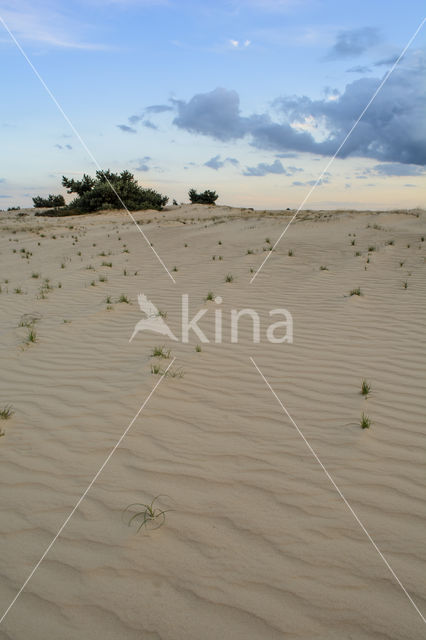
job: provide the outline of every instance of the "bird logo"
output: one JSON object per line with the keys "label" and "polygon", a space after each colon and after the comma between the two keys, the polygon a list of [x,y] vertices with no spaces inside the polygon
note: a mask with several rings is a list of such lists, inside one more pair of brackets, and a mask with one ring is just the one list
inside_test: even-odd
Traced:
{"label": "bird logo", "polygon": [[165,322],[159,311],[153,303],[143,294],[138,294],[138,303],[141,310],[146,316],[146,317],[137,322],[134,328],[134,330],[129,340],[130,343],[138,332],[147,330],[156,332],[166,336],[173,340],[177,341],[178,340],[171,330]]}

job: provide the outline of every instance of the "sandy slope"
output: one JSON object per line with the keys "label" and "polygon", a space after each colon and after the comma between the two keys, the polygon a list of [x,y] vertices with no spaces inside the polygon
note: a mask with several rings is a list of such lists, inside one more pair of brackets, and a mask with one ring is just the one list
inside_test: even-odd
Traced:
{"label": "sandy slope", "polygon": [[[302,213],[251,286],[248,281],[265,256],[266,237],[275,242],[290,212],[268,214],[227,208],[188,207],[160,213],[137,213],[145,231],[177,281],[171,281],[125,213],[114,213],[55,220],[2,214],[0,225],[0,337],[1,369],[0,408],[11,402],[16,415],[0,424],[6,433],[0,440],[0,612],[6,608],[159,378],[150,372],[152,347],[167,342],[153,333],[139,333],[131,344],[128,340],[141,314],[135,297],[142,291],[164,312],[173,331],[180,335],[181,293],[189,293],[191,311],[210,309],[199,325],[213,337],[215,303],[202,301],[209,290],[223,297],[224,343],[207,343],[196,353],[195,344],[167,343],[184,377],[165,378],[2,624],[1,640],[154,639],[174,640],[261,639],[416,639],[424,637],[424,623],[251,363],[253,357],[422,612],[426,614],[424,526],[426,517],[424,486],[425,344],[425,213]],[[147,502],[160,493],[159,506],[171,509],[162,528],[139,534],[122,521],[122,509],[131,502]],[[270,308],[286,307],[294,317],[294,344],[271,344],[264,340]],[[262,318],[262,342],[253,345],[249,320],[241,321],[240,343],[229,344],[230,309],[255,308]],[[39,313],[36,344],[22,345],[29,329],[17,326],[22,314]],[[366,400],[359,394],[362,377],[372,382],[372,395]],[[374,422],[368,431],[358,425],[363,410]],[[41,299],[39,289],[46,277],[51,287]],[[132,304],[115,302],[124,293]],[[347,295],[360,286],[363,296]],[[232,283],[223,282],[229,272],[235,277]]]}

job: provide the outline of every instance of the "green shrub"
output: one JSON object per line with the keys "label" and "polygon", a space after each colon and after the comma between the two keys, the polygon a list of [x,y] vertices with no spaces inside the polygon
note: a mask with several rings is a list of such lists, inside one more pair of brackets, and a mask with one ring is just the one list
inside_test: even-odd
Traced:
{"label": "green shrub", "polygon": [[76,193],[77,197],[70,203],[69,208],[78,212],[84,213],[106,209],[122,209],[126,206],[129,210],[152,209],[160,210],[166,204],[169,198],[161,195],[152,189],[145,189],[140,187],[133,175],[126,169],[119,174],[107,171],[97,171],[95,179],[85,174],[82,180],[78,181],[62,177],[62,185],[67,188],[68,193]]}
{"label": "green shrub", "polygon": [[206,190],[201,193],[197,193],[195,189],[191,188],[188,193],[191,204],[197,203],[204,204],[215,204],[215,203],[219,196],[215,191]]}
{"label": "green shrub", "polygon": [[41,196],[37,196],[32,198],[33,202],[33,206],[36,208],[51,207],[58,207],[65,206],[65,200],[63,195],[57,195],[49,194],[47,198],[42,198]]}

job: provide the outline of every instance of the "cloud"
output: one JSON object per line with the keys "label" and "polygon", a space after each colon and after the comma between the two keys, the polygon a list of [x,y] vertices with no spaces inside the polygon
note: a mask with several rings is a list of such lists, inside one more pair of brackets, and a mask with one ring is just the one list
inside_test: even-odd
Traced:
{"label": "cloud", "polygon": [[3,183],[7,180],[5,178],[0,178],[0,183]]}
{"label": "cloud", "polygon": [[147,163],[151,160],[151,156],[146,156],[142,158],[138,158],[135,162],[139,163],[138,164],[135,168],[135,170],[143,172],[147,172],[151,169]]}
{"label": "cloud", "polygon": [[208,93],[195,95],[187,102],[180,100],[172,100],[178,114],[173,121],[176,126],[193,133],[200,133],[224,141],[241,138],[249,131],[245,118],[241,118],[239,107],[239,97],[236,91],[221,88],[217,88]]}
{"label": "cloud", "polygon": [[142,123],[143,126],[154,130],[158,130],[158,127],[152,121],[148,120],[143,120]]}
{"label": "cloud", "polygon": [[372,169],[366,169],[363,174],[370,175],[395,176],[423,176],[426,172],[426,167],[422,167],[417,165],[411,165],[395,162],[397,163],[387,163],[375,165]]}
{"label": "cloud", "polygon": [[342,31],[337,35],[335,43],[327,56],[327,59],[333,59],[358,56],[377,44],[381,41],[379,30],[373,27],[365,27]]}
{"label": "cloud", "polygon": [[229,43],[233,49],[244,49],[250,46],[251,42],[251,41],[247,39],[244,41],[242,41],[231,39],[230,38]]}
{"label": "cloud", "polygon": [[330,182],[329,178],[325,177],[324,177],[317,182],[317,180],[311,180],[303,182],[301,181],[294,181],[292,182],[292,186],[304,186],[302,187],[309,186],[313,186],[315,185],[320,186],[324,184],[329,184]]}
{"label": "cloud", "polygon": [[[223,142],[228,142],[247,137],[252,145],[259,149],[288,154],[292,152],[309,153],[319,156],[332,156],[336,151],[370,100],[380,83],[381,78],[365,77],[350,82],[340,94],[326,92],[325,98],[317,99],[299,95],[278,97],[273,103],[274,111],[280,117],[273,119],[268,112],[246,116],[241,115],[239,94],[235,91],[219,87],[209,92],[196,94],[188,101],[171,99],[172,106],[176,113],[173,123],[177,127],[190,133],[204,135]],[[422,79],[426,69],[426,56],[424,51],[419,50],[405,58],[385,83],[340,151],[339,158],[354,157],[373,158],[381,162],[421,165],[426,165],[426,120],[424,108],[426,101],[426,86]]]}
{"label": "cloud", "polygon": [[268,174],[281,174],[289,176],[293,175],[295,173],[303,170],[299,168],[292,166],[285,168],[280,161],[281,160],[276,159],[272,164],[260,163],[254,167],[246,167],[246,169],[243,173],[243,175],[253,177],[255,176],[258,177],[264,176]]}
{"label": "cloud", "polygon": [[55,144],[54,147],[60,150],[72,150],[72,146],[68,144],[64,145],[59,144]]}
{"label": "cloud", "polygon": [[81,39],[80,32],[84,23],[70,17],[68,12],[61,11],[51,3],[39,2],[30,2],[26,0],[22,0],[18,3],[2,3],[1,11],[2,17],[18,41],[27,41],[40,43],[54,47],[82,50],[105,50],[111,48],[103,44],[86,42]]}
{"label": "cloud", "polygon": [[136,134],[137,132],[138,131],[134,128],[130,126],[122,124],[118,124],[117,127],[122,131],[128,133]]}
{"label": "cloud", "polygon": [[0,198],[7,199],[7,198],[11,198],[13,196],[7,195],[2,195],[4,194],[0,195]]}
{"label": "cloud", "polygon": [[347,73],[358,73],[362,74],[369,73],[372,71],[370,67],[361,65],[356,65],[346,70]]}
{"label": "cloud", "polygon": [[165,112],[169,111],[173,111],[173,107],[169,105],[152,105],[150,106],[149,106],[144,109],[144,113],[148,114],[153,113],[151,114],[156,114]]}
{"label": "cloud", "polygon": [[212,169],[217,170],[224,167],[228,163],[234,166],[238,166],[239,164],[238,160],[234,158],[228,157],[223,160],[220,159],[220,155],[216,155],[204,163],[204,165]]}

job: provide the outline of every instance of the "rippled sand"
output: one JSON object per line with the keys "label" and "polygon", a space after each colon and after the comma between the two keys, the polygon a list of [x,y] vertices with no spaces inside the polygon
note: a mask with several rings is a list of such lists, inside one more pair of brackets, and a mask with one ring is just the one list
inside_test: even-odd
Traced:
{"label": "rippled sand", "polygon": [[[425,560],[425,281],[425,212],[302,212],[251,285],[249,280],[264,258],[288,220],[291,212],[258,212],[220,207],[182,207],[163,212],[137,212],[136,218],[177,281],[173,283],[125,212],[57,219],[0,214],[0,408],[11,403],[16,414],[0,423],[5,435],[0,438],[0,615],[8,606],[160,377],[151,373],[153,346],[164,344],[176,358],[172,368],[184,377],[163,377],[157,389],[0,626],[0,640],[118,640],[263,640],[289,638],[308,640],[423,639],[424,622],[253,365],[253,358],[422,613],[426,615]],[[141,291],[167,314],[167,324],[180,336],[181,293],[189,293],[191,316],[204,307],[209,311],[199,323],[211,341],[196,353],[197,336],[185,345],[144,331],[129,342],[135,323],[143,317],[136,300]],[[159,494],[158,507],[169,510],[164,526],[152,532],[128,527],[122,513],[128,503],[150,501]],[[265,339],[269,309],[287,307],[294,319],[294,344],[270,344]],[[230,344],[230,309],[255,308],[261,317],[262,343],[253,345],[249,318],[240,321],[240,343]],[[222,297],[224,343],[214,344],[214,302],[203,302],[209,290]],[[24,345],[29,328],[17,326],[23,314],[38,314],[36,344]],[[367,400],[359,394],[363,377],[373,385]],[[362,411],[372,419],[371,429],[359,428]],[[115,302],[124,293],[131,304]],[[363,296],[348,295],[359,286]]]}

